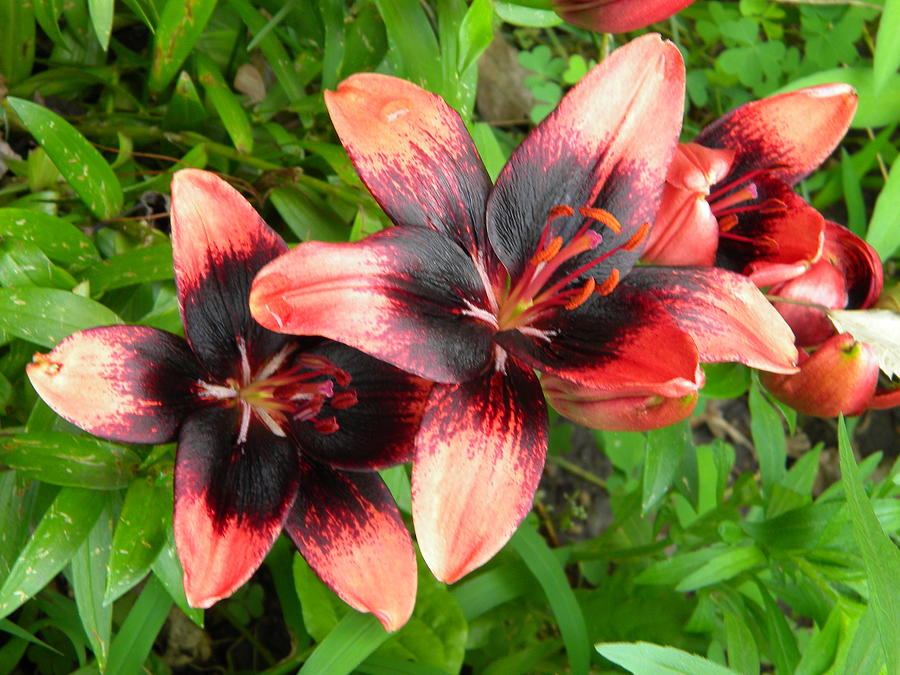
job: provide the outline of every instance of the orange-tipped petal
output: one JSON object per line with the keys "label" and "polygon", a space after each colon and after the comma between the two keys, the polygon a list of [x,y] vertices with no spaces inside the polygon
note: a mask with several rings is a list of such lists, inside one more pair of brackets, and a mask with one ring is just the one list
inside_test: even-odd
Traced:
{"label": "orange-tipped petal", "polygon": [[184,572],[184,589],[190,606],[205,608],[230,595],[255,572],[281,531],[282,525],[296,494],[299,468],[297,450],[289,440],[275,437],[267,428],[250,421],[246,443],[234,444],[239,424],[236,410],[232,408],[207,408],[194,413],[186,419],[180,432],[174,479],[175,504],[174,529],[177,550]]}
{"label": "orange-tipped petal", "polygon": [[57,414],[88,432],[111,440],[133,443],[161,443],[173,440],[183,417],[197,402],[190,392],[202,370],[184,340],[167,332],[143,326],[110,326],[90,329],[68,336],[48,354],[36,354],[33,362],[26,369],[29,379],[39,395]]}
{"label": "orange-tipped petal", "polygon": [[834,417],[840,414],[851,416],[865,411],[873,396],[878,379],[879,367],[876,355],[869,345],[857,341],[848,333],[832,336],[808,358],[801,363],[800,372],[794,375],[761,374],[761,381],[776,398],[804,414],[820,417]]}
{"label": "orange-tipped petal", "polygon": [[633,31],[669,17],[691,4],[694,0],[553,0],[554,9],[566,21],[576,26],[592,31],[608,33],[620,33]]}
{"label": "orange-tipped petal", "polygon": [[437,578],[447,583],[452,583],[487,562],[509,539],[531,507],[544,464],[547,446],[547,412],[540,386],[534,373],[509,360],[505,372],[493,372],[461,385],[436,385],[429,400],[419,435],[412,474],[413,519],[420,549],[427,564]]}
{"label": "orange-tipped petal", "polygon": [[373,613],[388,631],[395,631],[404,625],[412,613],[416,598],[417,570],[412,541],[389,491],[377,473],[335,471],[322,465],[304,462],[297,499],[284,527],[313,571],[346,602],[359,611]]}

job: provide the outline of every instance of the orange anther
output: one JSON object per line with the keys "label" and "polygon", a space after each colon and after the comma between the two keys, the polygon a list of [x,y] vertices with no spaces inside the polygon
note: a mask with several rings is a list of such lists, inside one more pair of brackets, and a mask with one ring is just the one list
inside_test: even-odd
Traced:
{"label": "orange anther", "polygon": [[649,223],[644,223],[635,234],[632,235],[621,248],[630,251],[636,249],[644,240],[648,234],[650,227]]}
{"label": "orange anther", "polygon": [[547,262],[556,256],[562,248],[563,241],[561,237],[556,237],[548,243],[548,245],[536,253],[531,260],[531,264],[536,265],[545,262]]}
{"label": "orange anther", "polygon": [[558,217],[565,216],[570,216],[574,215],[574,211],[571,206],[563,205],[559,205],[552,207],[548,213],[548,222]]}
{"label": "orange anther", "polygon": [[590,218],[606,226],[616,234],[621,234],[622,227],[618,220],[609,212],[603,209],[583,206],[579,208],[579,213],[586,218]]}
{"label": "orange anther", "polygon": [[594,291],[596,284],[595,280],[593,278],[589,278],[579,293],[571,298],[565,305],[565,309],[570,310],[575,309],[586,301]]}
{"label": "orange anther", "polygon": [[727,232],[734,228],[738,223],[738,217],[734,214],[730,214],[718,219],[719,228],[721,232]]}
{"label": "orange anther", "polygon": [[618,269],[613,268],[609,276],[600,284],[596,288],[595,292],[598,294],[603,296],[608,295],[615,289],[619,282],[620,276]]}
{"label": "orange anther", "polygon": [[760,208],[760,212],[766,214],[778,213],[787,209],[787,205],[784,201],[774,198],[772,198],[765,201]]}
{"label": "orange anther", "polygon": [[777,251],[780,247],[779,243],[776,240],[769,236],[763,236],[756,240],[757,245],[765,250],[770,251]]}

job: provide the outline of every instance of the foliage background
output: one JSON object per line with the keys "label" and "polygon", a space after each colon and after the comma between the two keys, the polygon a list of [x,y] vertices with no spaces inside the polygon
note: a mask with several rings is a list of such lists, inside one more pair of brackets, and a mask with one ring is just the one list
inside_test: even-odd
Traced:
{"label": "foliage background", "polygon": [[[710,367],[702,402],[692,421],[646,434],[590,432],[555,419],[546,474],[532,515],[494,561],[448,589],[421,567],[416,615],[402,631],[388,636],[373,618],[352,612],[322,585],[283,538],[249,585],[205,613],[185,605],[171,533],[173,446],[130,447],[94,440],[58,418],[36,396],[22,373],[31,356],[78,329],[125,321],[180,332],[167,233],[168,183],[174,169],[189,166],[214,170],[237,186],[288,240],[354,240],[389,224],[357,178],[328,122],[321,94],[355,71],[378,70],[408,78],[443,96],[466,120],[492,176],[521,138],[595,62],[631,36],[600,36],[569,27],[547,10],[497,1],[307,0],[0,0],[0,617],[0,673],[268,672],[341,673],[566,672],[705,673],[900,673],[900,552],[900,483],[896,414],[882,413],[836,425],[802,419],[769,399],[745,367]],[[877,247],[896,295],[900,188],[897,127],[900,114],[900,2],[701,1],[654,28],[678,44],[689,68],[684,138],[738,104],[790,88],[841,80],[857,86],[861,103],[851,132],[830,161],[798,187],[807,199]],[[408,515],[408,470],[400,466],[384,475]],[[866,455],[857,466],[847,426]]]}

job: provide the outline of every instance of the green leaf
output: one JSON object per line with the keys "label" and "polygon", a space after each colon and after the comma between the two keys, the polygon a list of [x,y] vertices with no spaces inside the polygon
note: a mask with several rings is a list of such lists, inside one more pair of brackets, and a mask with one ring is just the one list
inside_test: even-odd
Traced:
{"label": "green leaf", "polygon": [[876,641],[871,638],[877,631],[877,616],[873,607],[869,606],[860,619],[846,655],[845,663],[853,664],[859,675],[879,675],[886,672],[884,652],[880,640]]}
{"label": "green leaf", "polygon": [[125,487],[134,475],[141,459],[127,447],[85,436],[77,436],[64,432],[19,433],[10,437],[0,438],[0,462],[17,470],[25,476],[57,485],[98,489],[117,489]]}
{"label": "green leaf", "polygon": [[443,79],[439,59],[434,57],[440,53],[436,37],[427,16],[417,0],[376,0],[376,4],[384,21],[391,48],[388,53],[398,61],[398,75],[411,80],[435,93],[442,93]]}
{"label": "green leaf", "polygon": [[220,118],[236,149],[240,152],[246,154],[252,153],[253,147],[253,138],[251,125],[248,117],[237,97],[228,85],[213,61],[202,54],[196,56],[197,63],[198,79],[203,86],[206,94]]}
{"label": "green leaf", "polygon": [[77,227],[60,218],[37,211],[18,208],[0,208],[0,237],[34,244],[43,251],[48,258],[62,264],[78,268],[82,268],[98,260],[99,255],[94,245]]}
{"label": "green leaf", "polygon": [[317,646],[300,670],[298,675],[344,675],[350,673],[383,643],[391,636],[373,615],[350,611],[337,625]]}
{"label": "green leaf", "polygon": [[843,487],[849,510],[851,522],[860,548],[865,568],[869,594],[869,603],[877,618],[876,622],[889,673],[900,672],[900,652],[897,648],[900,643],[900,596],[897,592],[897,581],[900,577],[900,551],[884,533],[857,475],[857,468],[845,422],[842,416],[838,422],[838,443]]}
{"label": "green leaf", "polygon": [[686,420],[670,426],[648,432],[647,438],[642,485],[642,513],[646,515],[651,510],[663,499],[674,479],[685,453],[693,447],[691,431]]}
{"label": "green leaf", "polygon": [[765,555],[756,546],[744,546],[727,550],[706,563],[699,569],[686,576],[676,587],[676,591],[685,592],[692,591],[725,581],[753,568],[765,565],[766,561]]}
{"label": "green leaf", "polygon": [[33,287],[0,288],[0,328],[15,336],[44,347],[52,348],[65,337],[77,331],[96,326],[122,324],[122,320],[113,312],[99,303],[67,291]]}
{"label": "green leaf", "polygon": [[270,200],[287,225],[300,241],[313,240],[331,242],[346,242],[350,231],[342,220],[324,201],[316,199],[302,188],[297,186],[281,186],[273,189],[270,194]]}
{"label": "green leaf", "polygon": [[111,644],[108,664],[105,675],[131,675],[142,671],[141,666],[146,659],[164,623],[172,604],[171,598],[156,577],[150,577]]}
{"label": "green leaf", "polygon": [[37,525],[31,538],[22,550],[0,590],[0,618],[5,617],[20,606],[45,586],[71,559],[88,535],[108,501],[104,493],[88,489],[67,487],[61,489]]}
{"label": "green leaf", "polygon": [[526,524],[518,529],[511,539],[510,543],[542,587],[556,619],[566,647],[571,672],[575,674],[587,673],[590,663],[590,643],[583,614],[565,574],[563,567],[540,535]]}
{"label": "green leaf", "polygon": [[[207,113],[198,93],[193,81],[188,73],[182,70],[177,79],[167,106],[165,115],[162,121],[163,128],[180,132],[186,130],[198,130],[201,124],[207,117]],[[191,152],[203,147],[197,145]]]}
{"label": "green leaf", "polygon": [[549,28],[563,23],[563,19],[555,12],[551,10],[525,6],[512,2],[507,2],[500,0],[495,0],[494,9],[500,19],[508,23],[519,26],[542,28]]}
{"label": "green leaf", "polygon": [[783,610],[775,601],[767,589],[757,580],[755,585],[763,601],[763,623],[769,643],[769,654],[777,672],[793,673],[800,658],[796,638],[786,620]]}
{"label": "green leaf", "polygon": [[759,675],[760,663],[758,649],[752,632],[742,616],[734,612],[727,610],[723,612],[729,666],[741,675]]}
{"label": "green leaf", "polygon": [[131,250],[98,263],[86,271],[85,277],[90,283],[92,295],[99,296],[110,290],[140,283],[153,281],[170,280],[174,277],[173,270],[172,247],[167,243]]}
{"label": "green leaf", "polygon": [[145,477],[137,477],[129,484],[113,538],[112,551],[108,562],[109,571],[104,597],[105,603],[111,603],[135,585],[146,576],[166,542],[166,526],[171,522],[172,510],[171,491],[165,487],[158,487]]}
{"label": "green leaf", "polygon": [[114,0],[88,0],[88,5],[94,30],[98,40],[104,51],[108,50],[109,42],[113,26],[114,8]]}
{"label": "green leaf", "polygon": [[515,562],[495,568],[459,583],[453,589],[453,594],[467,621],[472,621],[492,609],[528,593],[532,590],[534,577],[523,563]]}
{"label": "green leaf", "polygon": [[787,445],[780,415],[776,409],[765,399],[755,378],[749,391],[749,405],[751,416],[751,431],[760,467],[760,472],[764,490],[768,490],[775,484],[781,481],[786,472]]}
{"label": "green leaf", "polygon": [[304,624],[308,632],[315,640],[322,642],[339,624],[341,617],[346,615],[348,608],[315,574],[300,554],[295,554],[293,562],[293,573],[295,589],[301,604]]}
{"label": "green leaf", "polygon": [[897,72],[900,62],[900,0],[885,0],[879,24],[875,47],[873,70],[874,95],[880,95],[885,89],[889,81]]}
{"label": "green leaf", "polygon": [[0,71],[4,76],[7,86],[14,85],[31,74],[34,61],[35,43],[35,20],[32,5],[28,2],[0,2]]}
{"label": "green leaf", "polygon": [[111,509],[107,505],[89,534],[73,557],[71,563],[71,577],[76,603],[86,636],[97,659],[100,670],[105,670],[108,657],[112,626],[112,607],[103,603],[104,588],[106,584],[106,565],[109,554],[113,528]]}
{"label": "green leaf", "polygon": [[187,617],[198,626],[202,628],[204,624],[204,609],[189,607],[183,585],[183,570],[178,557],[171,529],[171,488],[167,488],[167,504],[170,515],[166,522],[167,537],[163,546],[152,565],[152,569],[156,579],[160,581],[168,593],[170,597]]}
{"label": "green leaf", "polygon": [[597,651],[606,658],[636,675],[737,675],[734,671],[704,658],[672,647],[666,647],[644,642],[635,643],[603,643],[596,645]]}
{"label": "green leaf", "polygon": [[865,237],[866,231],[866,208],[859,175],[854,165],[853,159],[846,149],[841,148],[841,179],[844,198],[848,214],[847,224],[850,230],[859,237]]}
{"label": "green leaf", "polygon": [[122,210],[123,194],[117,177],[106,161],[81,133],[60,116],[44,107],[22,99],[11,97],[6,99],[28,130],[48,154],[56,167],[79,197],[99,219],[107,219],[117,215]]}
{"label": "green leaf", "polygon": [[866,238],[867,242],[877,251],[882,260],[888,260],[900,246],[900,211],[895,207],[900,201],[900,155],[894,159],[887,179],[876,201]]}
{"label": "green leaf", "polygon": [[179,70],[186,57],[191,53],[211,16],[216,4],[216,0],[166,0],[161,13],[154,37],[153,58],[149,76],[148,87],[151,92],[158,93],[164,89]]}
{"label": "green leaf", "polygon": [[793,675],[817,675],[828,672],[835,664],[835,660],[841,635],[843,619],[843,611],[840,603],[835,603],[824,626],[816,632],[805,648],[801,659]]}
{"label": "green leaf", "polygon": [[63,8],[63,0],[34,0],[33,2],[35,19],[44,31],[55,44],[63,43],[64,39],[58,25],[58,20]]}
{"label": "green leaf", "polygon": [[38,286],[71,290],[77,283],[76,279],[63,269],[53,264],[45,254],[33,243],[14,240],[0,240],[0,286]]}
{"label": "green leaf", "polygon": [[741,396],[747,391],[750,385],[750,369],[742,364],[736,363],[717,363],[713,364],[701,364],[706,377],[706,381],[702,389],[702,394],[707,397],[719,399],[734,398]]}
{"label": "green leaf", "polygon": [[490,44],[493,39],[493,8],[490,0],[473,0],[466,12],[459,30],[459,52],[457,58],[457,68],[459,72],[463,72],[472,65]]}

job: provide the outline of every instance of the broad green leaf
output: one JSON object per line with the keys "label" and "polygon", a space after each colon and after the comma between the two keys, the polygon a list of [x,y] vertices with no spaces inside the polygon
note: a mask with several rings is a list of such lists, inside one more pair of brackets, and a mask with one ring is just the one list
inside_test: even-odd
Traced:
{"label": "broad green leaf", "polygon": [[[182,70],[177,79],[167,106],[165,115],[162,121],[163,128],[175,131],[198,130],[201,124],[208,116],[193,81],[188,73]],[[203,146],[197,146],[191,150],[196,150]]]}
{"label": "broad green leaf", "polygon": [[107,496],[102,492],[87,489],[66,487],[61,489],[54,500],[37,525],[31,538],[22,550],[0,590],[0,618],[4,617],[19,607],[47,584],[71,559],[87,536],[108,501]]}
{"label": "broad green leaf", "polygon": [[137,477],[129,484],[113,538],[112,551],[109,560],[109,571],[104,597],[104,602],[111,603],[145,577],[166,542],[166,528],[172,517],[172,499],[170,489],[156,486],[145,477]]}
{"label": "broad green leaf", "polygon": [[31,74],[34,60],[35,44],[35,20],[32,4],[28,2],[0,1],[0,70],[6,81],[6,86],[12,86]]}
{"label": "broad green leaf", "polygon": [[873,635],[877,633],[877,616],[873,606],[869,606],[860,619],[846,655],[845,663],[853,664],[859,675],[879,675],[886,672],[885,663],[885,657],[880,640],[874,640]]}
{"label": "broad green leaf", "polygon": [[692,438],[689,423],[685,420],[679,423],[648,432],[647,439],[642,486],[642,513],[647,514],[662,500],[676,476],[679,467],[684,456],[692,447]]}
{"label": "broad green leaf", "polygon": [[9,287],[14,286],[38,286],[70,290],[77,284],[77,280],[70,274],[63,269],[53,264],[45,254],[33,243],[16,240],[8,240],[0,239],[0,285]]}
{"label": "broad green leaf", "polygon": [[885,0],[879,24],[875,47],[873,70],[874,95],[880,95],[885,89],[892,76],[896,74],[900,64],[900,0]]}
{"label": "broad green leaf", "polygon": [[900,673],[900,652],[897,648],[900,643],[900,595],[897,591],[897,581],[900,577],[900,551],[885,534],[876,517],[871,504],[860,482],[850,440],[843,417],[838,421],[838,443],[843,487],[850,513],[850,517],[864,563],[869,594],[869,603],[876,616],[877,633],[884,649],[888,673]]}
{"label": "broad green leaf", "polygon": [[235,147],[240,152],[246,154],[252,153],[253,147],[253,139],[252,130],[249,119],[238,99],[226,82],[213,61],[200,53],[197,60],[198,79],[203,86],[209,100],[216,111]]}
{"label": "broad green leaf", "polygon": [[316,641],[321,642],[339,625],[341,617],[347,615],[348,608],[315,574],[300,554],[295,554],[293,562],[293,575],[296,594],[300,600],[305,626],[309,633]]}
{"label": "broad green leaf", "polygon": [[493,8],[490,0],[473,0],[466,12],[459,30],[459,52],[457,56],[457,68],[459,72],[463,72],[472,65],[490,44],[493,39]]}
{"label": "broad green leaf", "polygon": [[117,489],[126,487],[140,464],[140,459],[130,448],[86,436],[77,436],[64,432],[39,432],[18,434],[0,438],[0,462],[19,471],[23,475],[57,485],[98,489]]}
{"label": "broad green leaf", "polygon": [[81,133],[60,116],[44,107],[19,98],[10,97],[6,99],[28,130],[48,154],[56,167],[79,197],[99,219],[112,218],[122,210],[123,194],[117,177],[106,161]]}
{"label": "broad green leaf", "polygon": [[516,562],[494,568],[455,585],[452,592],[467,621],[472,621],[494,608],[532,591],[534,578],[524,563]]}
{"label": "broad green leaf", "polygon": [[635,584],[656,585],[670,585],[674,586],[723,552],[725,548],[721,546],[703,548],[685,553],[678,554],[655,563],[641,572],[634,580]]}
{"label": "broad green leaf", "polygon": [[339,216],[321,200],[314,198],[300,186],[281,186],[273,189],[270,194],[270,200],[287,225],[300,241],[314,240],[332,242],[346,242],[350,232]]}
{"label": "broad green leaf", "polygon": [[346,42],[343,0],[323,0],[318,3],[319,12],[321,16],[325,34],[324,49],[322,59],[322,88],[330,90],[336,89],[344,55],[346,51]]}
{"label": "broad green leaf", "polygon": [[503,21],[514,25],[539,28],[549,28],[563,23],[563,19],[555,12],[549,9],[525,6],[521,4],[499,0],[494,1],[494,10]]}
{"label": "broad green leaf", "polygon": [[58,21],[63,9],[63,0],[33,0],[34,14],[37,21],[40,26],[53,42],[59,44],[65,42],[58,25]]}
{"label": "broad green leaf", "polygon": [[33,243],[41,249],[47,257],[56,262],[81,269],[99,259],[99,255],[94,245],[77,227],[60,218],[37,211],[19,208],[0,208],[0,237]]}
{"label": "broad green leaf", "polygon": [[391,636],[373,615],[350,611],[317,646],[298,673],[304,675],[343,675],[353,672],[356,667]]}
{"label": "broad green leaf", "polygon": [[636,675],[737,675],[735,671],[698,656],[673,647],[662,646],[644,642],[635,643],[603,643],[596,645],[597,651],[606,658]]}
{"label": "broad green leaf", "polygon": [[843,611],[840,604],[836,602],[824,626],[816,632],[806,646],[794,675],[817,675],[828,672],[833,667],[838,649],[838,645],[841,635],[843,616]]}
{"label": "broad green leaf", "polygon": [[760,663],[758,649],[752,632],[742,616],[732,611],[723,611],[728,659],[729,666],[740,675],[759,675]]}
{"label": "broad green leaf", "polygon": [[[204,624],[204,609],[189,607],[183,585],[183,570],[178,557],[171,529],[171,516],[167,522],[168,536],[161,550],[152,565],[153,574],[162,584],[171,598],[186,616],[198,626],[202,628]],[[171,488],[168,488],[167,503],[171,510]]]}
{"label": "broad green leaf", "polygon": [[760,472],[764,490],[768,490],[773,485],[781,481],[786,472],[787,446],[781,416],[763,395],[758,384],[755,379],[751,386],[749,394],[749,405],[751,416],[751,431],[760,467]]}
{"label": "broad green leaf", "polygon": [[676,590],[682,592],[692,591],[728,580],[746,571],[766,564],[766,557],[756,546],[745,546],[727,550],[706,563],[699,569],[687,576],[676,586]]}
{"label": "broad green leaf", "polygon": [[[892,256],[900,246],[900,211],[895,207],[900,200],[900,155],[894,159],[887,179],[876,201],[869,227],[866,240],[878,253],[882,260],[886,260]],[[900,75],[898,77],[896,90],[900,90]]]}
{"label": "broad green leaf", "polygon": [[6,330],[10,334],[46,348],[52,348],[65,337],[77,331],[100,325],[111,325],[123,323],[116,314],[100,303],[63,290],[29,287],[14,288],[0,288],[0,329]]}
{"label": "broad green leaf", "polygon": [[71,577],[76,603],[86,636],[97,659],[101,671],[105,670],[108,657],[112,626],[112,606],[103,604],[104,588],[106,584],[106,563],[109,555],[112,536],[112,516],[110,506],[106,506],[89,534],[73,557],[71,563]]}
{"label": "broad green leaf", "polygon": [[169,280],[173,278],[172,246],[167,243],[132,250],[99,262],[86,271],[85,278],[89,281],[92,295],[99,296],[110,290],[144,282]]}
{"label": "broad green leaf", "polygon": [[715,364],[702,364],[706,380],[702,390],[703,396],[720,399],[725,398],[737,398],[747,391],[750,385],[750,369],[742,364],[736,363],[717,363]]}
{"label": "broad green leaf", "polygon": [[434,32],[426,14],[417,0],[374,0],[384,21],[391,48],[388,53],[398,62],[398,75],[411,80],[435,93],[443,93],[443,80],[439,58],[435,58],[440,52]]}
{"label": "broad green leaf", "polygon": [[154,37],[153,58],[149,76],[148,87],[151,92],[158,93],[164,89],[180,69],[183,62],[191,52],[209,20],[216,5],[216,0],[166,0],[161,13]]}
{"label": "broad green leaf", "polygon": [[107,669],[104,675],[131,675],[142,671],[141,667],[148,655],[164,623],[172,604],[171,598],[158,580],[151,575],[111,644]]}
{"label": "broad green leaf", "polygon": [[109,42],[113,27],[114,9],[114,0],[88,0],[89,11],[95,34],[104,51],[108,50]]}
{"label": "broad green leaf", "polygon": [[476,122],[472,129],[472,137],[492,181],[496,179],[508,159],[508,155],[501,146],[491,126],[483,122]]}
{"label": "broad green leaf", "polygon": [[850,67],[822,71],[793,81],[774,93],[780,93],[816,85],[841,82],[851,85],[858,91],[858,107],[851,126],[859,129],[884,126],[900,120],[900,74],[890,74],[881,92],[876,94],[872,68]]}
{"label": "broad green leaf", "polygon": [[31,488],[24,490],[15,471],[5,471],[0,474],[0,534],[0,580],[7,576],[25,543],[31,535],[31,516],[38,492],[42,484],[32,484]]}
{"label": "broad green leaf", "polygon": [[587,673],[590,665],[590,643],[584,617],[565,574],[563,567],[540,535],[526,524],[517,530],[510,541],[510,545],[515,549],[541,586],[553,611],[565,644],[571,670],[573,674]]}

